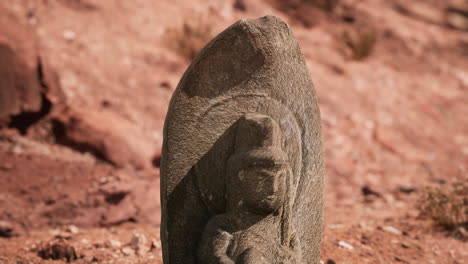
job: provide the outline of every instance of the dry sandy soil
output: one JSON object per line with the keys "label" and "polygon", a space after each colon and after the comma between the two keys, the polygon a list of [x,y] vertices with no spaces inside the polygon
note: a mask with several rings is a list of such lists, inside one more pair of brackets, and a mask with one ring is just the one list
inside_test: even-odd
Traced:
{"label": "dry sandy soil", "polygon": [[81,263],[162,263],[159,236],[159,163],[163,122],[170,97],[191,58],[209,39],[238,19],[274,14],[288,22],[300,43],[316,88],[321,109],[327,170],[322,262],[329,263],[468,263],[468,244],[463,238],[437,226],[415,208],[425,186],[440,185],[456,179],[468,180],[468,3],[463,1],[342,0],[338,1],[213,0],[129,1],[95,0],[10,0],[0,2],[0,78],[11,76],[7,43],[17,61],[19,76],[14,80],[27,80],[17,97],[22,106],[14,109],[2,120],[2,115],[9,104],[3,99],[12,89],[6,80],[0,84],[0,150],[0,263]]}

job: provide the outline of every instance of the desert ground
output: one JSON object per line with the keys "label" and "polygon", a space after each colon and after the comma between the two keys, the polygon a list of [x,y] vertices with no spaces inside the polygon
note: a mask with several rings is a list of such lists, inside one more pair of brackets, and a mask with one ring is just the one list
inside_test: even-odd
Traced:
{"label": "desert ground", "polygon": [[[468,1],[404,0],[191,0],[9,0],[0,2],[0,264],[57,263],[162,263],[159,235],[160,212],[159,167],[164,119],[171,96],[190,61],[208,41],[237,20],[273,14],[280,17],[290,25],[306,59],[319,101],[327,172],[324,195],[324,228],[321,260],[326,264],[365,263],[468,263]],[[445,193],[445,198],[428,205],[430,193]],[[451,194],[463,202],[452,208]]]}

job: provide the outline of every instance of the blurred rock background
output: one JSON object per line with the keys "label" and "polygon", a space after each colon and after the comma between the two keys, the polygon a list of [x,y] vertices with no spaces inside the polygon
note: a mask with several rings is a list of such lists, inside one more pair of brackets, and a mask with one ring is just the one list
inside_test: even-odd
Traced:
{"label": "blurred rock background", "polygon": [[[160,263],[159,220],[159,165],[164,117],[171,96],[181,76],[193,57],[212,37],[237,20],[275,14],[289,23],[302,48],[316,88],[321,109],[327,167],[324,244],[322,254],[324,263],[465,263],[468,259],[465,203],[444,212],[449,215],[462,212],[452,225],[441,225],[417,205],[422,197],[427,197],[427,186],[447,190],[468,181],[468,1],[403,0],[234,0],[230,1],[212,0],[133,0],[9,0],[0,2],[0,263],[59,263],[51,260],[108,263]],[[462,199],[468,199],[467,188],[454,190]]]}

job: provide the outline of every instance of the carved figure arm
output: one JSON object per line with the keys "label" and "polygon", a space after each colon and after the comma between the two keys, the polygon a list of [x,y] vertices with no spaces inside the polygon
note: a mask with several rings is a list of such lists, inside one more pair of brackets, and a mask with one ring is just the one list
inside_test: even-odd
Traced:
{"label": "carved figure arm", "polygon": [[227,217],[223,215],[219,215],[214,217],[209,221],[204,230],[202,236],[201,242],[199,247],[198,256],[200,263],[207,264],[236,264],[227,254],[227,250],[232,240],[232,235],[223,229],[221,223],[227,221]]}
{"label": "carved figure arm", "polygon": [[267,260],[265,258],[261,253],[257,251],[252,248],[249,248],[247,249],[239,255],[239,258],[237,259],[236,264],[268,264]]}

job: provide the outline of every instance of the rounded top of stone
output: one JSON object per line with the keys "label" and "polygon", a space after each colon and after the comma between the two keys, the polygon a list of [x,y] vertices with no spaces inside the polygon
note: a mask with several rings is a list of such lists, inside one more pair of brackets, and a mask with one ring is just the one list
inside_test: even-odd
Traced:
{"label": "rounded top of stone", "polygon": [[262,17],[254,19],[242,19],[237,22],[244,25],[246,25],[265,26],[273,24],[279,24],[283,25],[288,26],[283,20],[278,17],[274,15],[267,15]]}
{"label": "rounded top of stone", "polygon": [[[241,30],[246,32],[248,34],[250,41],[253,41],[253,45],[257,47],[265,47],[269,46],[273,44],[277,48],[282,48],[287,47],[286,43],[288,43],[292,40],[294,40],[292,33],[287,23],[280,18],[276,16],[272,15],[268,15],[263,17],[255,19],[241,19],[230,27],[234,28],[240,26]],[[260,42],[254,41],[257,39],[263,40]],[[223,33],[229,32],[229,28],[224,32]]]}
{"label": "rounded top of stone", "polygon": [[179,85],[182,91],[190,97],[197,96],[208,98],[216,97],[227,92],[233,88],[249,81],[259,72],[264,68],[276,64],[280,64],[286,61],[293,61],[299,56],[300,52],[299,47],[288,25],[278,17],[269,15],[256,19],[244,19],[240,20],[225,30],[206,45],[194,59]]}

